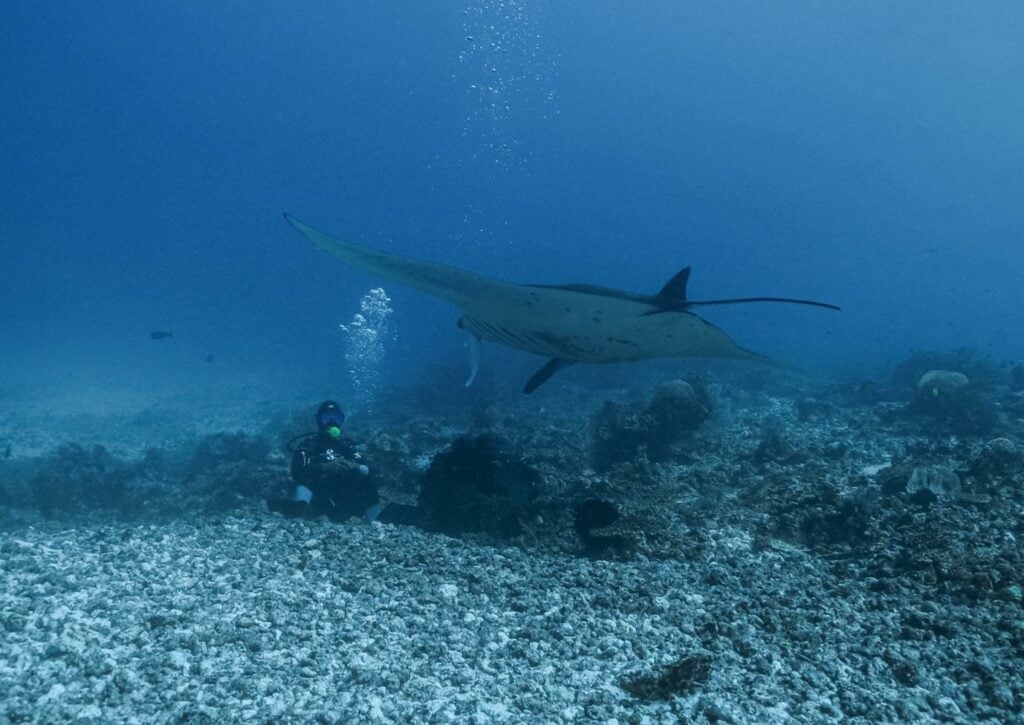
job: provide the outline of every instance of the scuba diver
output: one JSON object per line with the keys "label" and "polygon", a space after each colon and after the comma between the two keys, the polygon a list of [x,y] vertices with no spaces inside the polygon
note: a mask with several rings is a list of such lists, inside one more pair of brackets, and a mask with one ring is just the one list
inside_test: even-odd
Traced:
{"label": "scuba diver", "polygon": [[416,507],[381,502],[375,486],[371,483],[370,472],[357,445],[351,438],[341,435],[345,415],[336,401],[328,400],[320,405],[315,415],[317,431],[301,435],[289,441],[288,448],[292,451],[291,476],[295,486],[294,497],[267,500],[269,511],[281,513],[287,517],[311,517],[326,515],[331,521],[338,522],[354,517],[386,523],[416,524]]}

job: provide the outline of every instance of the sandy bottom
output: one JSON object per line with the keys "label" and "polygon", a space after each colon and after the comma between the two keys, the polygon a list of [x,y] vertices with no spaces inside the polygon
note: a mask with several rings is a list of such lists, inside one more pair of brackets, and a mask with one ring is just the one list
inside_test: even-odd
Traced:
{"label": "sandy bottom", "polygon": [[[959,445],[915,434],[916,422],[878,423],[894,407],[844,406],[840,397],[807,422],[796,418],[796,394],[732,394],[731,420],[698,435],[678,464],[616,468],[602,476],[580,468],[580,446],[598,403],[570,415],[580,393],[569,391],[564,403],[488,415],[493,425],[534,453],[553,489],[600,490],[620,503],[638,543],[634,554],[614,560],[588,559],[570,539],[488,543],[378,524],[291,520],[267,513],[259,498],[239,499],[230,511],[149,512],[144,520],[105,512],[46,518],[28,509],[0,508],[0,722],[307,721],[344,722],[1009,722],[1022,717],[1024,636],[1015,537],[1022,536],[1015,470],[962,480],[983,493],[918,507],[900,495],[882,496],[884,470],[944,460],[977,472],[995,449],[982,438]],[[189,449],[199,437],[249,421],[268,436],[316,397],[308,390],[283,399],[256,382],[210,400],[202,391],[156,400],[113,394],[28,401],[0,419],[0,439],[18,461],[47,453],[61,440],[103,444],[114,455],[134,459],[150,448]],[[415,421],[393,433],[414,453],[448,434]],[[771,438],[781,416],[789,436],[780,454],[764,447]],[[851,501],[857,504],[857,534],[845,534]],[[280,455],[264,465],[270,479],[285,467]]]}

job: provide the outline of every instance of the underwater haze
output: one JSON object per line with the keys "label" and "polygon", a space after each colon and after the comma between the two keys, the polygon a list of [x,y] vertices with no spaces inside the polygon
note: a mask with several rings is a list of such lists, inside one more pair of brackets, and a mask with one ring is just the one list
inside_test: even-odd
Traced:
{"label": "underwater haze", "polygon": [[[346,331],[366,293],[382,284],[325,255],[284,223],[283,211],[343,239],[512,281],[592,284],[652,294],[683,266],[692,264],[691,297],[788,296],[842,305],[842,313],[793,306],[747,305],[701,311],[744,346],[816,372],[865,375],[917,349],[972,348],[1005,360],[1021,356],[1024,192],[1024,9],[1013,3],[913,3],[447,2],[434,2],[15,3],[6,8],[0,45],[1,96],[0,368],[8,387],[66,385],[162,389],[196,380],[226,381],[257,371],[326,388],[346,375]],[[462,360],[464,340],[451,305],[385,282],[391,313],[379,374],[386,381],[408,380],[433,361]],[[484,349],[484,366],[501,367],[506,350]],[[527,370],[543,362],[524,353],[512,354]],[[562,375],[580,381],[588,371],[578,367]],[[641,367],[622,367],[625,384]]]}
{"label": "underwater haze", "polygon": [[0,722],[595,723],[1024,723],[1024,3],[1005,2],[366,0],[5,3],[0,39]]}

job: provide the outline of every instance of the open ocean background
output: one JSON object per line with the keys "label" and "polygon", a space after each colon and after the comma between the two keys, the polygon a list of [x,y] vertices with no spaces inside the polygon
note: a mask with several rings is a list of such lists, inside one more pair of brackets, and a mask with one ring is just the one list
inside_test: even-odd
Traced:
{"label": "open ocean background", "polygon": [[[67,386],[159,391],[198,381],[221,385],[254,372],[327,389],[343,375],[341,323],[349,322],[373,281],[326,256],[282,221],[284,211],[339,237],[517,282],[596,284],[651,293],[686,263],[693,266],[692,298],[773,295],[821,299],[844,306],[841,314],[789,306],[754,305],[702,311],[745,346],[827,374],[867,375],[917,349],[975,348],[1002,360],[1021,357],[1024,266],[1024,7],[1014,3],[913,3],[440,2],[13,3],[5,8],[0,40],[0,373],[8,390]],[[390,284],[395,335],[382,367],[387,382],[409,380],[434,361],[462,361],[464,339],[449,305]],[[484,368],[511,364],[531,371],[543,361],[487,345]],[[576,367],[563,377],[585,381],[588,371]],[[152,330],[173,331],[169,340],[150,340]],[[625,383],[643,367],[623,368]]]}
{"label": "open ocean background", "polygon": [[[762,2],[449,0],[113,2],[5,2],[0,19],[0,723],[126,722],[519,723],[1024,723],[1024,2]],[[486,342],[478,381],[466,391],[469,340],[451,304],[355,271],[288,226],[283,214],[344,240],[520,283],[597,285],[651,295],[689,264],[691,300],[785,296],[841,305],[842,312],[800,305],[749,304],[695,308],[743,346],[789,364],[777,366],[699,359],[569,367],[527,398],[522,386],[547,360]],[[327,398],[346,412],[340,440],[312,431]]]}

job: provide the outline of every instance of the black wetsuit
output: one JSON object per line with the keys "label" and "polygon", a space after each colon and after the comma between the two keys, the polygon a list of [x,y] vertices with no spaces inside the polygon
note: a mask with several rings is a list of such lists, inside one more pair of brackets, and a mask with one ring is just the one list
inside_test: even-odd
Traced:
{"label": "black wetsuit", "polygon": [[324,434],[312,434],[298,445],[293,454],[291,465],[291,474],[296,486],[303,486],[313,494],[308,502],[294,499],[277,499],[268,501],[268,507],[287,516],[324,515],[334,521],[341,521],[356,516],[374,518],[377,512],[371,510],[381,502],[368,474],[360,471],[361,456],[352,440],[345,438],[336,439]]}

